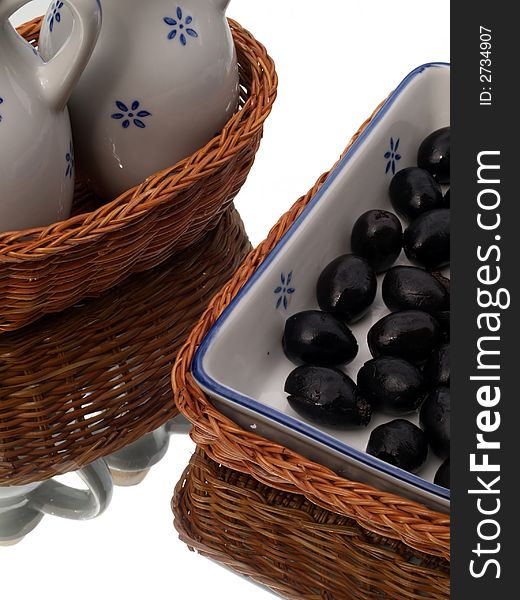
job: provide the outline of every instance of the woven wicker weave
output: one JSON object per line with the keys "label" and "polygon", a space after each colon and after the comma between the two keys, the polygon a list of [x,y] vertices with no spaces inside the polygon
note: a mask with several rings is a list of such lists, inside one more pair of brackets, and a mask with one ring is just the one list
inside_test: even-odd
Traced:
{"label": "woven wicker weave", "polygon": [[[102,207],[92,198],[88,205],[97,209],[85,213],[75,207],[75,217],[48,227],[0,235],[0,332],[18,328],[47,313],[60,311],[79,300],[110,288],[132,273],[147,270],[200,239],[216,222],[241,188],[252,166],[262,135],[264,122],[270,113],[277,89],[277,78],[274,66],[264,47],[237,23],[230,21],[240,64],[241,92],[240,109],[227,124],[221,133],[200,150],[174,166],[150,177],[142,184]],[[19,31],[29,41],[36,44],[41,20],[37,19],[21,27]],[[83,190],[77,200],[85,207]]]}
{"label": "woven wicker weave", "polygon": [[218,227],[199,243],[150,271],[135,275],[97,299],[92,299],[70,308],[59,315],[48,316],[18,331],[0,334],[0,485],[23,485],[76,469],[118,450],[165,423],[177,413],[171,399],[170,372],[175,355],[212,296],[230,277],[250,248],[240,217],[234,209],[229,209],[223,217]]}
{"label": "woven wicker weave", "polygon": [[403,543],[382,538],[362,528],[353,520],[322,509],[300,495],[282,492],[262,484],[252,477],[218,465],[198,449],[178,485],[172,503],[176,527],[182,541],[202,554],[254,579],[284,597],[296,600],[415,600],[419,599],[448,600],[450,592],[449,563],[445,560],[414,551]]}
{"label": "woven wicker weave", "polygon": [[[418,550],[432,555],[450,558],[450,520],[448,516],[434,512],[424,506],[392,494],[383,492],[366,485],[339,477],[329,470],[275,443],[266,440],[251,432],[245,431],[215,409],[208,398],[197,385],[190,372],[193,356],[201,341],[223,311],[281,238],[324,182],[329,174],[323,174],[305,197],[300,198],[272,229],[267,238],[246,259],[230,282],[212,301],[178,356],[172,375],[172,381],[177,407],[194,425],[192,437],[213,459],[235,470],[253,475],[257,480],[282,490],[304,494],[308,499],[329,510],[354,519],[367,529],[378,535],[399,540]],[[355,140],[371,119],[362,126],[351,142]]]}

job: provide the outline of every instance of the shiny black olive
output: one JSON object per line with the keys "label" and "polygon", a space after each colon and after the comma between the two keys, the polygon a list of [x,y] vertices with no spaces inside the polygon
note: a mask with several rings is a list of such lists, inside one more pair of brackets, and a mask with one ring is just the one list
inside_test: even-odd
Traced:
{"label": "shiny black olive", "polygon": [[419,471],[426,461],[428,453],[428,444],[424,432],[415,425],[405,419],[397,419],[388,423],[381,425],[373,430],[366,449],[367,453],[397,467],[413,473]]}
{"label": "shiny black olive", "polygon": [[422,364],[428,359],[432,352],[440,344],[440,335],[438,323],[430,314],[422,311],[409,310],[392,313],[386,316],[372,326],[367,335],[367,339],[371,355],[377,357],[382,355],[399,357],[415,364]]}
{"label": "shiny black olive", "polygon": [[447,489],[450,489],[450,460],[448,457],[441,465],[437,471],[435,476],[434,483]]}
{"label": "shiny black olive", "polygon": [[423,266],[429,270],[435,270],[449,263],[450,259],[450,211],[446,209],[440,209],[427,212],[416,218],[404,232],[404,248],[407,256],[411,262]]}
{"label": "shiny black olive", "polygon": [[430,357],[424,367],[423,372],[426,381],[429,386],[450,386],[450,348],[449,344],[444,344],[435,350]]}
{"label": "shiny black olive", "polygon": [[350,363],[356,356],[358,352],[358,344],[353,334],[346,324],[330,314],[315,310],[311,310],[295,314],[286,321],[282,343],[285,354],[295,364],[305,363],[323,366],[338,366]]}
{"label": "shiny black olive", "polygon": [[357,377],[358,388],[363,397],[375,408],[391,414],[402,415],[415,411],[422,402],[425,390],[423,375],[417,367],[407,361],[399,358],[382,356],[367,362],[359,371]]}
{"label": "shiny black olive", "polygon": [[443,207],[443,198],[440,186],[426,170],[415,167],[409,167],[397,172],[391,182],[389,190],[391,202],[394,208],[400,216],[409,220],[413,220],[421,214],[428,211]]}
{"label": "shiny black olive", "polygon": [[450,182],[450,127],[446,127],[437,130],[429,135],[421,144],[419,148],[417,160],[419,167],[425,169],[434,176],[439,183],[446,184]]}
{"label": "shiny black olive", "polygon": [[444,196],[443,201],[443,206],[446,208],[450,208],[450,189],[448,189]]}
{"label": "shiny black olive", "polygon": [[451,314],[449,310],[447,311],[442,311],[438,312],[434,315],[436,319],[439,324],[441,335],[442,341],[449,343],[450,339],[450,332],[451,318],[450,316]]}
{"label": "shiny black olive", "polygon": [[285,388],[290,406],[303,417],[319,424],[331,427],[364,427],[370,422],[372,411],[370,404],[362,397],[353,381],[342,372],[336,369],[304,365],[297,368],[290,374],[285,384]]}
{"label": "shiny black olive", "polygon": [[389,270],[385,275],[382,286],[382,297],[387,307],[393,311],[413,309],[433,313],[446,309],[449,305],[449,297],[447,291],[439,281],[429,273],[420,268],[405,266],[397,266]]}
{"label": "shiny black olive", "polygon": [[370,210],[361,216],[354,225],[351,236],[351,248],[354,253],[366,259],[377,273],[384,272],[395,263],[402,249],[402,240],[403,232],[401,222],[394,214],[384,210]]}
{"label": "shiny black olive", "polygon": [[342,320],[349,323],[357,320],[365,314],[375,299],[377,288],[377,278],[372,268],[366,260],[352,254],[348,254],[339,257],[330,263],[322,272],[318,280],[316,289],[318,302],[321,309],[333,314]]}
{"label": "shiny black olive", "polygon": [[450,391],[448,387],[439,386],[429,391],[421,408],[420,415],[421,426],[423,427],[430,445],[435,454],[442,459],[448,458],[450,451]]}

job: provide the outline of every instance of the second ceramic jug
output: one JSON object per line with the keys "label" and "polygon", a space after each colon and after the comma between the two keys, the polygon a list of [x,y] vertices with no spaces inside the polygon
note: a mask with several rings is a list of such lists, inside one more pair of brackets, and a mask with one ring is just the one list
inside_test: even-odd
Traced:
{"label": "second ceramic jug", "polygon": [[[103,23],[97,47],[69,103],[80,175],[102,199],[110,200],[139,183],[155,172],[174,164],[204,145],[220,130],[236,109],[239,95],[238,65],[232,35],[224,14],[229,0],[102,0]],[[69,34],[71,23],[70,13],[60,0],[54,0],[47,13],[40,40],[40,51],[46,60],[56,54]]]}

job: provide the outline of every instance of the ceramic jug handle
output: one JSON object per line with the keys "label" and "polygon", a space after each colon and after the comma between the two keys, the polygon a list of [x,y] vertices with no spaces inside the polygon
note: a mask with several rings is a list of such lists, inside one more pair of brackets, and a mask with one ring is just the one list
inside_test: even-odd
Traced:
{"label": "ceramic jug handle", "polygon": [[38,67],[38,76],[44,97],[52,108],[61,112],[65,107],[75,86],[87,64],[95,47],[101,27],[102,15],[100,0],[63,0],[72,13],[73,23],[71,34],[58,52],[50,61]]}
{"label": "ceramic jug handle", "polygon": [[29,497],[30,506],[44,513],[75,520],[85,520],[95,518],[103,512],[110,502],[112,496],[113,484],[110,472],[104,460],[100,459],[76,472],[88,486],[89,490],[80,490],[66,486],[53,480],[47,481],[31,493]]}

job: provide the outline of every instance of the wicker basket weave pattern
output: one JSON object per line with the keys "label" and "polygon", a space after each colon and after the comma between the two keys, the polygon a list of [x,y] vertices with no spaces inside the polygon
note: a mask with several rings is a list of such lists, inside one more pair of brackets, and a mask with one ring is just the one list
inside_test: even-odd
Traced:
{"label": "wicker basket weave pattern", "polygon": [[59,315],[48,316],[20,330],[0,335],[0,485],[24,485],[80,468],[96,459],[116,451],[162,425],[178,413],[171,400],[170,373],[176,354],[213,295],[231,276],[250,246],[238,213],[231,207],[222,218],[218,227],[200,242],[148,272],[135,275],[97,299],[91,299],[68,309]]}
{"label": "wicker basket weave pattern", "polygon": [[[190,372],[191,362],[199,344],[220,315],[296,219],[327,178],[327,173],[320,177],[311,190],[296,202],[271,230],[266,240],[250,253],[232,279],[212,301],[179,354],[172,373],[172,382],[176,403],[180,410],[193,424],[192,436],[195,442],[204,449],[211,458],[237,471],[248,473],[261,482],[281,490],[303,494],[310,500],[328,510],[350,517],[375,534],[388,538],[400,540],[419,551],[445,558],[450,557],[450,516],[434,512],[422,505],[393,494],[383,492],[358,482],[350,481],[280,445],[244,430],[216,410],[194,380]],[[351,140],[347,150],[370,121],[370,117]]]}
{"label": "wicker basket weave pattern", "polygon": [[296,600],[416,600],[420,598],[435,600],[448,600],[450,593],[449,564],[446,560],[415,551],[401,542],[382,538],[362,528],[353,520],[320,508],[301,495],[286,493],[264,485],[252,477],[221,466],[211,460],[199,448],[178,484],[172,502],[176,528],[182,541],[202,554],[254,579],[284,597]]}
{"label": "wicker basket weave pattern", "polygon": [[[111,202],[88,212],[74,211],[74,215],[68,220],[43,228],[0,234],[0,332],[17,329],[47,313],[61,311],[84,297],[95,295],[115,285],[132,273],[147,270],[194,243],[212,228],[240,190],[251,168],[262,137],[264,123],[271,111],[277,89],[277,78],[273,62],[262,45],[236,22],[230,21],[239,60],[241,89],[240,108],[219,134],[204,147],[175,166],[153,175],[140,185]],[[41,19],[37,19],[19,28],[19,32],[31,43],[37,44]]]}

